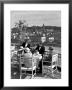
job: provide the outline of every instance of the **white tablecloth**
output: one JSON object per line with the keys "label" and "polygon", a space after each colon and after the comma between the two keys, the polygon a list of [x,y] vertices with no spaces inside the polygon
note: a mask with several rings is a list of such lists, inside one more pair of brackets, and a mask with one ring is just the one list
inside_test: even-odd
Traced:
{"label": "white tablecloth", "polygon": [[39,55],[33,55],[33,57],[36,61],[36,67],[38,67],[39,63],[39,62],[42,58],[41,54],[37,54]]}

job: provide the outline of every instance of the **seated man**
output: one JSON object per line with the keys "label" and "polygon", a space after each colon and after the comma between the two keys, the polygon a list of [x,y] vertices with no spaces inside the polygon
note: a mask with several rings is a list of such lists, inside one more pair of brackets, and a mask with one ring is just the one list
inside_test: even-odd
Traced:
{"label": "seated man", "polygon": [[32,54],[29,48],[25,48],[24,53],[24,61],[25,67],[29,68],[32,67]]}

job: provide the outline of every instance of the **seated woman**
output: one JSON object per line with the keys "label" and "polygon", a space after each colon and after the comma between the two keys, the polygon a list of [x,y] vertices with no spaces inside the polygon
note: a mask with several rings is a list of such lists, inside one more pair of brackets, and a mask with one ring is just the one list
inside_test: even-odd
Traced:
{"label": "seated woman", "polygon": [[32,54],[29,48],[28,47],[24,49],[24,61],[25,67],[30,68],[32,67]]}
{"label": "seated woman", "polygon": [[30,58],[31,56],[32,58],[32,54],[29,48],[28,47],[24,49],[24,57]]}

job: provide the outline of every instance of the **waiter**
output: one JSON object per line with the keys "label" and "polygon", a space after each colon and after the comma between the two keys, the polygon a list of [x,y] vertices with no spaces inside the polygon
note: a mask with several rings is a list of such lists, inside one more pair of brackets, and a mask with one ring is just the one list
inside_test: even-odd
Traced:
{"label": "waiter", "polygon": [[39,53],[42,55],[42,58],[45,51],[45,47],[42,45],[40,45]]}
{"label": "waiter", "polygon": [[[42,43],[39,47],[39,52],[42,56],[43,59],[43,55],[45,51],[45,48],[42,44],[43,44],[46,40],[45,34],[43,34],[42,38],[41,36],[41,41]],[[39,73],[42,73],[42,58],[39,63]]]}
{"label": "waiter", "polygon": [[[45,48],[41,43],[39,52],[42,56],[43,59],[43,55],[45,51]],[[39,72],[40,73],[42,73],[42,58],[39,63],[39,69],[40,67]]]}

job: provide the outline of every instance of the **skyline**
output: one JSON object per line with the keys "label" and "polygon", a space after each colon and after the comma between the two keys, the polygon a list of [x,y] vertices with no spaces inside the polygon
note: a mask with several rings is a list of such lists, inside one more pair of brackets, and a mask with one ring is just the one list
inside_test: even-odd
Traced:
{"label": "skyline", "polygon": [[16,23],[20,20],[24,20],[27,22],[25,23],[29,25],[27,26],[42,26],[43,24],[47,26],[56,26],[61,27],[61,11],[11,11],[11,27],[14,27],[15,23]]}

